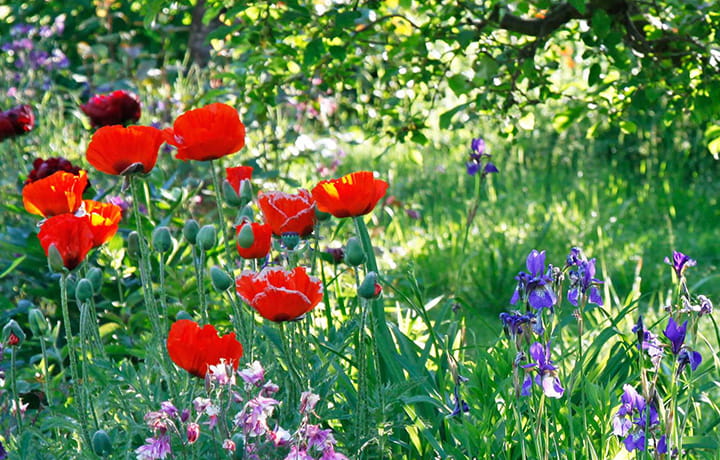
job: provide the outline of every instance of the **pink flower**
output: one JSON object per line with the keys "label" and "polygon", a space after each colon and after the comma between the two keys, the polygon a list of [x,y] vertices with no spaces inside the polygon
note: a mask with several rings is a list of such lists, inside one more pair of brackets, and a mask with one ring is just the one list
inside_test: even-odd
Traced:
{"label": "pink flower", "polygon": [[135,450],[137,460],[150,460],[165,459],[167,455],[171,453],[170,439],[168,435],[162,435],[156,438],[147,438],[145,445],[141,446]]}

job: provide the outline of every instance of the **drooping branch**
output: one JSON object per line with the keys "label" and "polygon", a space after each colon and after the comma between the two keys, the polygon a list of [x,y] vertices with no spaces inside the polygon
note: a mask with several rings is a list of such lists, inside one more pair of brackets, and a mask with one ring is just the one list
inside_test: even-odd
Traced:
{"label": "drooping branch", "polygon": [[584,16],[574,7],[568,3],[563,3],[555,6],[546,13],[543,17],[533,18],[525,18],[504,12],[497,9],[492,13],[498,17],[494,18],[499,22],[499,27],[506,30],[519,33],[525,35],[537,37],[546,37],[571,20],[584,18]]}

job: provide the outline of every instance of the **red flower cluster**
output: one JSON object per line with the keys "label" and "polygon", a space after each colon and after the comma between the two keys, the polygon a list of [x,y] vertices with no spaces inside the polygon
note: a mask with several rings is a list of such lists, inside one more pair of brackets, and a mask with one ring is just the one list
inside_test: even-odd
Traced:
{"label": "red flower cluster", "polygon": [[275,192],[263,192],[258,197],[259,206],[264,216],[266,223],[271,227],[273,234],[280,236],[284,233],[296,233],[303,237],[309,235],[313,230],[316,222],[315,209],[315,203],[310,194],[307,190],[300,189],[297,194],[291,194],[277,191]]}
{"label": "red flower cluster", "polygon": [[312,195],[320,211],[329,213],[338,218],[362,216],[371,212],[379,201],[385,194],[389,183],[374,178],[373,173],[368,171],[361,171],[352,173],[337,179],[320,181],[312,190]]}
{"label": "red flower cluster", "polygon": [[214,103],[201,108],[188,111],[176,119],[172,128],[167,128],[164,132],[166,143],[177,147],[176,158],[182,160],[208,161],[232,154],[242,149],[245,144],[245,126],[241,121],[237,111],[231,106],[221,103]]}
{"label": "red flower cluster", "polygon": [[35,121],[34,114],[30,105],[20,105],[6,111],[0,112],[0,141],[9,138],[15,137],[26,133],[33,129]]}
{"label": "red flower cluster", "polygon": [[270,267],[263,269],[260,273],[244,272],[236,281],[236,288],[240,297],[263,317],[274,322],[279,322],[297,319],[313,309],[323,299],[323,288],[320,280],[307,274],[305,268],[297,267],[291,271],[286,271],[278,267]]}
{"label": "red flower cluster", "polygon": [[223,360],[229,365],[236,369],[243,354],[243,346],[235,339],[235,332],[219,337],[215,327],[208,324],[201,328],[198,324],[190,320],[178,320],[171,327],[167,341],[168,354],[174,363],[196,377],[204,378],[210,366],[218,364]]}
{"label": "red flower cluster", "polygon": [[134,94],[121,90],[117,90],[111,93],[93,96],[87,103],[80,106],[81,109],[89,118],[93,127],[100,127],[112,125],[123,125],[136,122],[141,118],[141,108],[139,100]]}
{"label": "red flower cluster", "polygon": [[253,167],[249,166],[239,166],[237,167],[230,167],[226,168],[226,177],[228,181],[236,192],[239,194],[242,181],[245,180],[250,180],[252,177]]}

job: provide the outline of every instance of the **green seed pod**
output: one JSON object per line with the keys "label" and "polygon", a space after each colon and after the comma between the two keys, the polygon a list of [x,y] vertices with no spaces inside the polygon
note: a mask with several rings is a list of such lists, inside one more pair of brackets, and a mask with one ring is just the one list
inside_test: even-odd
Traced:
{"label": "green seed pod", "polygon": [[358,238],[354,237],[348,238],[348,241],[345,250],[345,261],[348,265],[353,266],[358,266],[362,264],[366,261],[366,256],[363,249],[362,245]]}
{"label": "green seed pod", "polygon": [[298,233],[294,232],[286,232],[281,235],[281,240],[285,248],[291,251],[298,245],[300,241],[300,237]]}
{"label": "green seed pod", "polygon": [[237,238],[237,242],[240,247],[246,249],[252,247],[255,239],[251,223],[247,221],[241,228],[238,234]]}
{"label": "green seed pod", "polygon": [[222,187],[223,197],[226,203],[231,206],[242,206],[244,203],[241,198],[230,183],[226,180],[223,180]]}
{"label": "green seed pod", "polygon": [[224,292],[232,286],[234,279],[220,267],[214,266],[210,270],[210,277],[214,288],[219,292]]}
{"label": "green seed pod", "polygon": [[239,195],[243,205],[249,203],[253,199],[253,195],[252,186],[250,180],[246,179],[241,181],[240,186],[240,191]]}
{"label": "green seed pod", "polygon": [[137,231],[132,231],[128,234],[127,245],[127,255],[133,259],[139,259],[140,255],[140,237]]}
{"label": "green seed pod", "polygon": [[367,273],[367,275],[358,288],[357,292],[360,297],[367,299],[372,299],[377,297],[381,292],[381,288],[377,281],[377,274],[371,271]]}
{"label": "green seed pod", "polygon": [[172,238],[169,228],[165,226],[159,226],[153,230],[152,237],[152,241],[153,247],[157,252],[162,253],[167,252],[172,249],[173,245]]}
{"label": "green seed pod", "polygon": [[198,232],[200,227],[197,221],[193,219],[189,219],[184,224],[182,232],[184,237],[190,244],[195,245]]}
{"label": "green seed pod", "polygon": [[177,312],[176,316],[176,320],[189,320],[194,321],[191,315],[187,312],[183,310],[181,310]]}
{"label": "green seed pod", "polygon": [[37,308],[33,308],[28,311],[28,320],[29,326],[34,336],[43,336],[49,330],[49,326],[47,321],[44,316],[41,310]]}
{"label": "green seed pod", "polygon": [[244,443],[244,439],[241,433],[236,433],[231,437],[231,441],[235,444],[235,450],[233,454],[233,460],[242,460],[244,457],[245,447]]}
{"label": "green seed pod", "polygon": [[26,335],[20,326],[15,320],[11,319],[6,324],[3,328],[2,333],[2,341],[10,346],[21,346],[25,339]]}
{"label": "green seed pod", "polygon": [[48,251],[48,264],[50,271],[57,273],[66,271],[63,260],[62,256],[57,248],[54,243],[49,246]]}
{"label": "green seed pod", "polygon": [[102,430],[97,430],[93,435],[91,440],[92,448],[95,454],[101,457],[109,456],[112,452],[112,443],[109,436],[106,431]]}
{"label": "green seed pod", "polygon": [[100,293],[102,288],[103,278],[103,274],[102,270],[98,267],[92,267],[87,274],[87,279],[89,279],[93,286],[94,292],[96,294]]}
{"label": "green seed pod", "polygon": [[78,303],[84,303],[91,299],[94,294],[94,290],[91,281],[86,278],[81,278],[78,282],[76,286],[75,293],[76,299]]}
{"label": "green seed pod", "polygon": [[217,243],[217,235],[215,227],[212,225],[206,225],[201,227],[197,235],[197,244],[202,250],[207,251],[213,248]]}
{"label": "green seed pod", "polygon": [[321,211],[316,207],[315,210],[315,214],[318,221],[321,222],[328,220],[331,216],[331,215],[332,214]]}

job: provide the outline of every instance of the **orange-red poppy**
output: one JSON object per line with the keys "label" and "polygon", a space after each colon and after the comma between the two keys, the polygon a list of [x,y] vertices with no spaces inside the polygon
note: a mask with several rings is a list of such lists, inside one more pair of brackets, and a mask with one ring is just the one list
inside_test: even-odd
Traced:
{"label": "orange-red poppy", "polygon": [[191,160],[204,161],[211,160],[235,153],[245,146],[245,127],[234,108],[224,103],[214,103],[204,107],[186,112],[178,117],[171,128],[164,130],[165,139],[167,143],[177,148],[176,158],[182,160]]}
{"label": "orange-red poppy", "polygon": [[84,207],[89,220],[94,237],[93,246],[96,247],[102,245],[115,235],[118,229],[120,221],[122,217],[122,210],[120,206],[110,203],[104,203],[91,200],[83,200]]}
{"label": "orange-red poppy", "polygon": [[323,288],[320,280],[307,274],[304,267],[297,267],[291,271],[286,271],[279,267],[268,267],[257,273],[246,271],[236,280],[236,288],[240,297],[263,317],[274,322],[279,322],[297,319],[313,309],[323,299]]}
{"label": "orange-red poppy", "polygon": [[312,195],[320,211],[329,213],[338,218],[362,216],[371,212],[379,201],[385,194],[389,184],[383,180],[375,179],[371,171],[361,171],[346,175],[338,179],[324,180],[318,183],[312,190]]}
{"label": "orange-red poppy", "polygon": [[236,370],[243,353],[243,346],[236,340],[234,332],[220,337],[213,325],[206,325],[202,327],[190,320],[183,319],[175,322],[171,327],[167,341],[168,354],[175,364],[196,377],[204,378],[210,366],[219,364],[223,360]]}
{"label": "orange-red poppy", "polygon": [[86,152],[86,158],[95,168],[107,174],[118,175],[129,172],[128,168],[133,167],[132,172],[149,173],[155,165],[160,147],[164,141],[162,131],[156,128],[148,126],[133,126],[125,127],[118,125],[101,127],[93,135]]}
{"label": "orange-red poppy", "polygon": [[63,171],[58,171],[47,177],[25,185],[22,191],[24,207],[29,213],[46,217],[76,212],[82,203],[82,195],[88,181],[86,171],[80,170],[78,175]]}
{"label": "orange-red poppy", "polygon": [[308,190],[300,189],[297,194],[291,194],[277,191],[273,192],[262,192],[258,197],[258,204],[264,216],[266,223],[270,225],[274,234],[280,236],[284,233],[297,233],[302,237],[309,235],[313,231],[316,220],[314,205],[314,201]]}
{"label": "orange-red poppy", "polygon": [[250,180],[252,177],[253,167],[249,166],[240,166],[236,167],[230,167],[226,168],[226,176],[228,181],[236,192],[239,194],[240,192],[240,187],[243,180]]}
{"label": "orange-red poppy", "polygon": [[257,223],[244,222],[236,227],[237,235],[239,235],[243,227],[247,225],[251,226],[254,238],[251,246],[246,248],[242,247],[239,241],[237,245],[237,249],[240,256],[245,259],[254,259],[266,257],[271,248],[272,236],[272,230],[269,225]]}
{"label": "orange-red poppy", "polygon": [[87,216],[79,217],[69,213],[55,216],[48,218],[41,226],[38,236],[41,245],[47,255],[51,245],[54,245],[62,257],[64,266],[69,270],[73,269],[83,261],[89,251],[93,246],[94,236]]}

